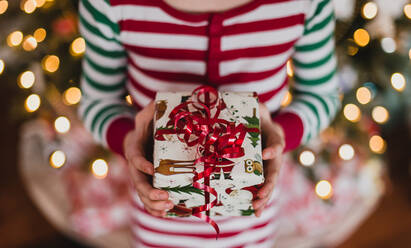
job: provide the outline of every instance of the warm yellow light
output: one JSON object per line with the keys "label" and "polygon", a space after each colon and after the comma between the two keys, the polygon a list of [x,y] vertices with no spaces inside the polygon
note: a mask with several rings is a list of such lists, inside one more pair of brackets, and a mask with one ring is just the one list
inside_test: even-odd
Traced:
{"label": "warm yellow light", "polygon": [[387,109],[385,107],[379,106],[377,106],[373,108],[372,113],[372,118],[378,123],[382,124],[388,121],[389,117],[389,113]]}
{"label": "warm yellow light", "polygon": [[401,92],[402,91],[405,89],[406,85],[406,80],[404,76],[400,73],[393,73],[391,77],[391,84],[394,89]]}
{"label": "warm yellow light", "polygon": [[411,48],[410,48],[408,53],[409,57],[410,61],[411,59]]}
{"label": "warm yellow light", "polygon": [[20,31],[15,31],[11,33],[10,33],[7,38],[7,44],[11,47],[20,45],[23,39],[23,33]]}
{"label": "warm yellow light", "polygon": [[3,60],[1,58],[0,61],[0,76],[2,74],[5,68],[5,64]]}
{"label": "warm yellow light", "polygon": [[78,37],[72,42],[70,48],[70,52],[73,56],[77,56],[83,54],[85,52],[86,46],[85,41],[82,37]]}
{"label": "warm yellow light", "polygon": [[63,151],[57,150],[51,154],[49,159],[50,165],[51,167],[55,168],[59,168],[63,166],[65,164],[66,160],[66,156]]}
{"label": "warm yellow light", "polygon": [[315,191],[318,197],[322,199],[328,199],[332,196],[333,192],[332,186],[331,183],[326,180],[322,180],[318,182],[315,187]]}
{"label": "warm yellow light", "polygon": [[286,64],[287,72],[288,76],[292,77],[294,75],[293,66],[292,68],[292,63],[289,59]]}
{"label": "warm yellow light", "polygon": [[0,3],[0,14],[3,14],[8,8],[8,1],[4,0],[1,0]]}
{"label": "warm yellow light", "polygon": [[25,108],[27,112],[35,112],[40,107],[41,101],[39,95],[35,94],[31,94],[30,97],[29,95],[25,101]]}
{"label": "warm yellow light", "polygon": [[370,37],[368,33],[365,29],[360,29],[362,28],[358,29],[354,32],[354,36],[353,37],[356,44],[362,47],[366,46],[369,42],[370,41]]}
{"label": "warm yellow light", "polygon": [[300,163],[305,166],[312,166],[314,164],[315,160],[315,156],[313,152],[307,150],[302,152],[301,151],[299,158]]}
{"label": "warm yellow light", "polygon": [[46,2],[46,0],[36,0],[37,6],[37,8],[41,8]]}
{"label": "warm yellow light", "polygon": [[37,42],[42,42],[46,37],[47,33],[45,29],[43,28],[39,28],[37,29],[36,29],[34,33],[33,34],[33,35]]}
{"label": "warm yellow light", "polygon": [[366,87],[361,87],[357,89],[356,93],[356,97],[359,103],[364,104],[366,104],[370,102],[372,98],[372,94],[370,90]]}
{"label": "warm yellow light", "polygon": [[370,138],[369,143],[370,150],[375,153],[380,154],[384,153],[386,148],[386,143],[382,137],[377,135],[375,135]]}
{"label": "warm yellow light", "polygon": [[22,2],[22,6],[21,6],[23,11],[28,14],[30,14],[34,12],[37,6],[36,0],[26,0]]}
{"label": "warm yellow light", "polygon": [[352,122],[358,122],[361,118],[361,112],[358,106],[357,106],[353,104],[347,104],[344,108],[343,112],[346,119]]}
{"label": "warm yellow light", "polygon": [[287,92],[284,96],[281,102],[281,106],[284,107],[288,106],[291,103],[292,99],[292,95],[288,90]]}
{"label": "warm yellow light", "polygon": [[91,169],[94,176],[99,179],[102,179],[106,177],[108,173],[108,165],[106,161],[102,159],[96,159],[92,164]]}
{"label": "warm yellow light", "polygon": [[27,35],[22,44],[23,49],[27,51],[33,51],[37,46],[37,42],[35,38],[33,36],[29,35]]}
{"label": "warm yellow light", "polygon": [[404,12],[405,16],[409,19],[411,19],[411,4],[406,4],[404,7]]}
{"label": "warm yellow light", "polygon": [[349,45],[347,48],[347,51],[348,55],[353,56],[357,54],[358,50],[359,50],[357,46],[353,45]]}
{"label": "warm yellow light", "polygon": [[60,61],[58,57],[54,55],[49,55],[45,57],[44,57],[42,61],[42,66],[45,71],[52,73],[58,70]]}
{"label": "warm yellow light", "polygon": [[71,126],[70,122],[68,118],[64,116],[61,116],[57,118],[54,123],[54,126],[57,132],[62,133],[66,133],[70,130],[70,126]]}
{"label": "warm yellow light", "polygon": [[125,98],[126,102],[130,105],[134,104],[133,103],[132,97],[129,95],[128,94]]}
{"label": "warm yellow light", "polygon": [[22,73],[21,73],[18,78],[18,83],[19,87],[26,89],[31,88],[33,85],[35,81],[35,76],[33,72],[31,71],[26,71]]}
{"label": "warm yellow light", "polygon": [[354,157],[355,153],[354,149],[351,145],[347,144],[344,144],[340,146],[338,150],[338,153],[341,159],[346,160],[350,160]]}
{"label": "warm yellow light", "polygon": [[372,2],[369,2],[365,4],[362,9],[362,14],[365,19],[372,19],[376,16],[378,11],[378,7],[376,3]]}
{"label": "warm yellow light", "polygon": [[73,105],[79,103],[81,99],[82,94],[81,93],[80,89],[76,87],[72,87],[68,89],[64,92],[64,100],[67,105]]}

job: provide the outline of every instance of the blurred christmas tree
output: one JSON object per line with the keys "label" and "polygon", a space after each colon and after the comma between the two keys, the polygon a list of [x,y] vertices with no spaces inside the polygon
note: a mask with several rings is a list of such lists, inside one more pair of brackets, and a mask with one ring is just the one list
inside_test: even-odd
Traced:
{"label": "blurred christmas tree", "polygon": [[[332,197],[333,175],[324,176],[321,172],[321,166],[333,166],[332,172],[337,173],[345,162],[357,159],[360,163],[374,158],[380,159],[378,155],[384,154],[387,148],[385,136],[398,126],[411,123],[411,86],[406,84],[410,82],[411,38],[411,4],[403,0],[377,0],[373,1],[349,0],[343,1],[335,0],[337,23],[336,36],[343,104],[342,111],[331,126],[322,133],[320,138],[294,152],[293,157],[316,187],[315,191],[320,198],[327,200]],[[20,92],[12,99],[10,116],[16,121],[39,118],[47,121],[53,129],[54,141],[46,151],[52,168],[64,168],[68,160],[73,159],[91,169],[95,177],[104,178],[108,171],[107,163],[100,158],[108,158],[109,154],[100,148],[77,152],[70,151],[76,144],[62,148],[61,143],[73,129],[82,125],[76,116],[76,107],[81,98],[79,83],[81,57],[85,50],[85,41],[79,36],[77,28],[77,0],[24,0],[14,1],[0,0],[0,21],[2,25],[0,32],[0,79],[4,87],[16,88]],[[288,105],[292,99],[292,92],[288,92],[282,103],[282,107]],[[292,62],[288,62],[287,66],[289,77],[293,76]],[[78,138],[72,138],[76,142],[86,138],[77,134]],[[408,168],[405,173],[409,178]]]}

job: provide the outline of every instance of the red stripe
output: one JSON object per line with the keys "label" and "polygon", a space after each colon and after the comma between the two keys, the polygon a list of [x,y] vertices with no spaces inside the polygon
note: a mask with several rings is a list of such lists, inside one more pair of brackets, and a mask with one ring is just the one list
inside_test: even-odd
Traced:
{"label": "red stripe", "polygon": [[284,43],[270,46],[252,47],[240,49],[236,49],[224,51],[222,51],[222,53],[218,55],[221,60],[229,60],[241,58],[264,57],[272,55],[276,55],[285,52],[291,48],[292,48],[297,39],[294,40],[286,43]]}
{"label": "red stripe", "polygon": [[132,45],[124,44],[123,42],[123,44],[126,49],[139,54],[155,58],[173,59],[180,60],[184,59],[189,60],[205,60],[206,55],[205,51],[194,50],[182,49],[176,49],[156,48],[144,47]]}
{"label": "red stripe", "polygon": [[236,24],[224,27],[224,35],[234,35],[247,33],[254,32],[264,31],[275,30],[288,27],[299,24],[304,24],[304,14],[299,14],[280,18],[265,20],[251,22]]}
{"label": "red stripe", "polygon": [[139,82],[135,80],[129,72],[128,74],[128,79],[129,79],[131,83],[134,88],[142,93],[148,97],[152,99],[154,99],[156,94],[156,91],[152,91],[142,86]]}
{"label": "red stripe", "polygon": [[159,22],[145,21],[129,20],[124,20],[119,22],[120,27],[122,31],[146,32],[152,33],[171,34],[201,35],[205,36],[207,31],[207,27],[203,26],[195,27],[191,26]]}
{"label": "red stripe", "polygon": [[148,76],[157,79],[172,83],[170,80],[177,82],[199,83],[201,83],[205,84],[207,81],[205,76],[189,73],[184,73],[166,72],[151,70],[144,69],[140,67],[129,57],[129,64],[130,64],[137,70],[138,70]]}
{"label": "red stripe", "polygon": [[259,93],[259,98],[260,102],[264,103],[270,99],[280,91],[288,84],[288,77],[286,77],[282,84],[277,88],[268,92],[260,94]]}

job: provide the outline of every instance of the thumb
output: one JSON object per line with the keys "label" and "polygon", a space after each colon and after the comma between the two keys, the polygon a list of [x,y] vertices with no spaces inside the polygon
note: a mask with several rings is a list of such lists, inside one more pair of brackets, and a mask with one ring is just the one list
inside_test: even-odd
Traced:
{"label": "thumb", "polygon": [[264,149],[263,148],[262,154],[263,160],[266,160],[273,159],[278,156],[283,152],[283,145],[276,143],[278,144],[275,144],[268,146]]}

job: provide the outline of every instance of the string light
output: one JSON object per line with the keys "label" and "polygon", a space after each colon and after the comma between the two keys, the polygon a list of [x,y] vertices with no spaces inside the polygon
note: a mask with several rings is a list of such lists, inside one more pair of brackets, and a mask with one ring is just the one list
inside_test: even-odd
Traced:
{"label": "string light", "polygon": [[356,97],[359,103],[364,104],[366,104],[370,102],[372,98],[372,94],[370,90],[366,87],[361,87],[357,89],[356,93]]}
{"label": "string light", "polygon": [[36,0],[24,0],[26,1],[22,1],[21,8],[25,13],[30,14],[34,12],[37,6]]}
{"label": "string light", "polygon": [[31,71],[26,71],[22,73],[21,73],[18,78],[18,83],[19,87],[24,89],[28,89],[32,87],[35,81],[35,76],[33,72]]}
{"label": "string light", "polygon": [[389,113],[387,109],[381,106],[377,106],[373,108],[372,113],[372,117],[376,123],[382,124],[388,121],[389,117]]}
{"label": "string light", "polygon": [[409,19],[411,19],[411,4],[406,4],[404,7],[404,12],[405,16]]}
{"label": "string light", "polygon": [[23,49],[26,51],[33,51],[37,46],[37,41],[33,36],[29,35],[27,35],[22,44]]}
{"label": "string light", "polygon": [[65,91],[63,95],[65,103],[68,105],[73,105],[79,103],[81,99],[82,94],[80,89],[76,87],[71,87]]}
{"label": "string light", "polygon": [[3,60],[1,58],[0,61],[0,76],[2,74],[5,68],[5,64]]}
{"label": "string light", "polygon": [[350,160],[354,157],[355,153],[354,149],[351,145],[347,144],[344,144],[340,146],[338,150],[338,153],[341,159],[346,160]]}
{"label": "string light", "polygon": [[97,159],[92,163],[91,170],[94,176],[99,179],[102,179],[106,177],[108,173],[108,165],[106,161],[102,159]]}
{"label": "string light", "polygon": [[376,3],[372,2],[369,2],[365,4],[362,9],[362,16],[366,19],[372,19],[377,15],[378,11],[378,7]]}
{"label": "string light", "polygon": [[2,14],[6,12],[8,8],[8,1],[4,0],[1,0],[0,3],[0,14]]}
{"label": "string light", "polygon": [[70,51],[71,55],[76,56],[82,55],[85,51],[86,47],[85,41],[82,37],[78,37],[71,43],[70,47]]}
{"label": "string light", "polygon": [[33,35],[37,42],[43,42],[46,37],[47,33],[45,29],[43,28],[39,28],[37,29],[36,29],[34,33],[33,34]]}
{"label": "string light", "polygon": [[391,84],[394,89],[400,92],[401,92],[405,89],[406,85],[406,80],[404,76],[400,73],[393,73],[391,77]]}
{"label": "string light", "polygon": [[347,104],[344,108],[343,112],[346,119],[352,122],[358,122],[361,118],[361,112],[358,106],[357,106],[353,104]]}
{"label": "string light", "polygon": [[60,61],[58,57],[54,55],[47,55],[49,56],[45,56],[42,61],[42,66],[45,71],[52,73],[58,70]]}
{"label": "string light", "polygon": [[318,197],[325,200],[330,198],[332,196],[333,192],[332,186],[331,183],[326,180],[322,180],[318,182],[315,187],[315,191]]}
{"label": "string light", "polygon": [[30,97],[29,95],[25,101],[25,108],[27,112],[35,112],[39,108],[41,103],[40,96],[36,94],[31,94]]}
{"label": "string light", "polygon": [[7,45],[11,47],[20,45],[23,39],[23,33],[20,31],[15,31],[11,33],[10,33],[7,38]]}
{"label": "string light", "polygon": [[132,99],[130,95],[127,95],[125,98],[126,102],[130,105],[132,105]]}
{"label": "string light", "polygon": [[300,163],[304,166],[306,166],[308,167],[313,165],[315,161],[315,157],[314,153],[308,150],[301,152],[299,158]]}
{"label": "string light", "polygon": [[369,33],[364,29],[360,29],[362,28],[355,30],[353,37],[356,44],[362,47],[366,46],[369,43],[370,39]]}
{"label": "string light", "polygon": [[381,46],[383,50],[387,53],[391,53],[395,52],[396,48],[396,44],[393,38],[390,37],[386,37],[381,40]]}
{"label": "string light", "polygon": [[64,116],[61,116],[57,118],[54,123],[54,126],[57,132],[62,133],[66,133],[70,130],[70,126],[71,126],[70,122],[68,118]]}
{"label": "string light", "polygon": [[288,60],[286,64],[287,72],[288,76],[291,77],[295,74],[294,73],[291,60]]}
{"label": "string light", "polygon": [[282,107],[286,107],[287,106],[291,103],[292,99],[292,94],[288,91],[287,91],[282,100],[281,105]]}
{"label": "string light", "polygon": [[60,150],[56,150],[50,155],[49,162],[51,167],[56,168],[60,168],[65,164],[66,160],[66,156],[64,152]]}
{"label": "string light", "polygon": [[386,143],[384,139],[380,136],[379,135],[375,135],[370,138],[369,143],[370,150],[375,153],[380,154],[384,153],[386,148]]}

